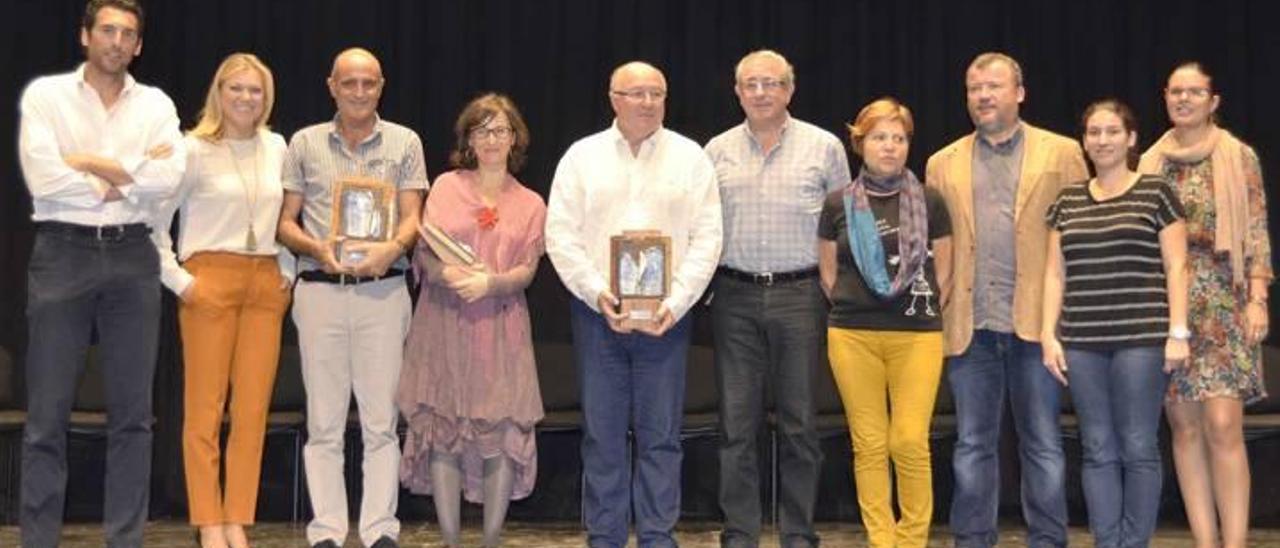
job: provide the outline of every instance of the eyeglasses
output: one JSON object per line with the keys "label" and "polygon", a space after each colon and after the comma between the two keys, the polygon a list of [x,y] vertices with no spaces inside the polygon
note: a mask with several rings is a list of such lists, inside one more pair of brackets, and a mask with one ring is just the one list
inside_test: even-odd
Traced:
{"label": "eyeglasses", "polygon": [[1186,88],[1177,87],[1173,88],[1166,88],[1165,93],[1170,97],[1178,98],[1189,97],[1200,99],[1206,98],[1210,95],[1211,91],[1209,88],[1203,87],[1192,87]]}
{"label": "eyeglasses", "polygon": [[656,102],[664,100],[667,95],[666,90],[656,89],[635,89],[631,90],[611,90],[611,94],[621,97],[634,102],[643,102],[646,98]]}
{"label": "eyeglasses", "polygon": [[771,92],[785,88],[791,83],[787,80],[765,79],[753,79],[742,82],[738,82],[738,87],[744,91],[767,92]]}
{"label": "eyeglasses", "polygon": [[495,137],[499,140],[505,140],[509,138],[513,135],[513,129],[510,127],[503,126],[493,128],[477,127],[470,130],[470,138],[477,140],[487,140],[492,137]]}

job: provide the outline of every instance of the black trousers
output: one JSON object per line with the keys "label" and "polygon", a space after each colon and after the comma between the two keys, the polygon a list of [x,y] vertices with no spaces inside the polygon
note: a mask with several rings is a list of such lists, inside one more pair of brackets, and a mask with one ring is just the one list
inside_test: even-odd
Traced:
{"label": "black trousers", "polygon": [[142,531],[147,517],[152,441],[152,388],[156,359],[160,309],[159,256],[145,229],[95,234],[66,225],[39,224],[28,272],[28,301],[29,345],[26,361],[28,415],[23,438],[20,525],[24,548],[52,548],[59,543],[66,493],[67,469],[66,450],[68,424],[79,376],[84,367],[92,330],[98,330],[97,357],[101,366],[108,418],[104,521],[107,547],[141,547]]}
{"label": "black trousers", "polygon": [[761,525],[759,446],[758,436],[764,423],[764,395],[767,388],[773,392],[778,431],[779,511],[778,535],[781,547],[813,547],[819,543],[812,522],[822,456],[815,429],[814,375],[824,364],[827,307],[817,276],[765,286],[717,275],[711,309],[717,383],[720,396],[720,427],[721,433],[719,502],[725,517],[722,545],[729,547],[757,547]]}

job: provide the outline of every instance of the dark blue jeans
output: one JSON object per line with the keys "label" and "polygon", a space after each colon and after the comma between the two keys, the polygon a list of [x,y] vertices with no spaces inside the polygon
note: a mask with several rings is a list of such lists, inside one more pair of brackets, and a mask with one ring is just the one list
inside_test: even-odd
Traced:
{"label": "dark blue jeans", "polygon": [[83,369],[92,329],[98,332],[97,357],[101,366],[107,411],[107,442],[104,519],[107,547],[141,547],[149,500],[152,435],[151,426],[152,381],[154,375],[160,312],[159,261],[155,246],[145,234],[101,241],[92,237],[41,227],[37,232],[28,271],[28,300],[29,346],[26,364],[28,415],[23,438],[20,523],[23,547],[42,548],[57,546],[63,519],[67,476],[66,446],[68,426],[79,376]]}
{"label": "dark blue jeans", "polygon": [[1019,446],[1021,469],[1021,501],[1028,528],[1028,546],[1065,546],[1067,541],[1067,514],[1065,496],[1065,463],[1059,424],[1061,387],[1042,365],[1040,344],[1021,340],[1014,334],[977,330],[965,352],[947,360],[947,376],[956,408],[958,436],[954,452],[953,466],[955,479],[950,522],[957,546],[993,546],[997,540],[997,518],[1000,478],[998,452],[1002,413],[1006,396],[1010,399]]}
{"label": "dark blue jeans", "polygon": [[768,286],[739,281],[722,275],[715,278],[715,296],[711,306],[717,384],[720,396],[720,469],[719,500],[724,516],[723,547],[757,547],[762,516],[759,489],[758,437],[763,425],[765,386],[772,387],[778,430],[780,545],[786,548],[814,546],[819,542],[812,525],[821,457],[814,422],[813,380],[824,354],[827,306],[816,277]]}
{"label": "dark blue jeans", "polygon": [[[579,300],[571,300],[571,313],[575,355],[581,390],[583,418],[583,508],[589,546],[615,548],[626,547],[630,510],[634,512],[638,543],[641,548],[676,546],[672,533],[679,516],[682,450],[680,432],[682,426],[686,360],[690,341],[690,315],[685,316],[660,338],[637,333],[621,334],[612,331],[604,318]],[[636,448],[633,464],[627,442],[628,428],[634,433]]]}
{"label": "dark blue jeans", "polygon": [[1065,350],[1070,391],[1080,426],[1083,450],[1082,477],[1090,527],[1099,548],[1146,547],[1156,527],[1162,485],[1162,469],[1158,439],[1158,431],[1169,375],[1163,372],[1164,350],[1162,346],[1142,346],[1105,351],[1098,351],[1069,348]]}

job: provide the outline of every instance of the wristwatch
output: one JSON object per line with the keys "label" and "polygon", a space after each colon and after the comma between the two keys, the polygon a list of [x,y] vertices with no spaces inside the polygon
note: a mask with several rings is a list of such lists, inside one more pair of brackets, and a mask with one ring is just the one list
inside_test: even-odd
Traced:
{"label": "wristwatch", "polygon": [[1168,333],[1168,337],[1173,340],[1188,341],[1191,337],[1191,332],[1186,326],[1171,326]]}

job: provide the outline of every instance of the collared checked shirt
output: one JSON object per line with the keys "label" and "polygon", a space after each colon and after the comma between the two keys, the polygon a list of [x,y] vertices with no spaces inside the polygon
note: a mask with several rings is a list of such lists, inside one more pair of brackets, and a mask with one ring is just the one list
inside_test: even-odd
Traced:
{"label": "collared checked shirt", "polygon": [[[354,150],[347,148],[338,130],[336,119],[299,130],[291,139],[282,175],[284,190],[303,194],[302,227],[312,237],[320,241],[328,238],[332,212],[333,186],[338,179],[350,176],[372,177],[392,185],[399,191],[428,189],[428,182],[422,144],[417,134],[409,128],[379,119],[372,133],[357,145]],[[320,269],[320,265],[311,256],[300,256],[298,260],[298,272]],[[402,255],[391,267],[403,269],[408,267],[408,260]]]}
{"label": "collared checked shirt", "polygon": [[550,193],[545,234],[548,254],[561,280],[573,295],[598,312],[597,297],[609,287],[610,238],[627,230],[658,230],[671,238],[671,288],[664,303],[677,321],[690,309],[709,283],[720,255],[722,235],[721,211],[713,167],[701,147],[693,141],[663,127],[642,142],[636,155],[616,126],[573,143],[557,165]]}
{"label": "collared checked shirt", "polygon": [[[24,179],[31,194],[34,221],[57,221],[89,226],[95,226],[149,222],[157,202],[171,195],[179,185],[186,161],[175,107],[170,98],[157,88],[138,83],[128,73],[118,99],[109,108],[104,105],[97,91],[84,80],[84,64],[73,72],[37,78],[25,89],[20,102],[19,158]],[[92,154],[116,160],[133,179],[134,183],[116,187],[125,199],[103,202],[111,184],[92,174],[73,170],[62,158],[72,153]],[[149,159],[146,152],[162,144],[172,145],[173,151],[165,159]]]}
{"label": "collared checked shirt", "polygon": [[850,168],[842,143],[833,134],[804,121],[788,118],[783,127],[778,144],[766,154],[745,122],[713,138],[705,148],[715,167],[723,212],[724,250],[719,263],[735,270],[755,273],[795,271],[814,267],[817,263],[816,242],[818,220],[826,194],[851,182]]}
{"label": "collared checked shirt", "polygon": [[1020,126],[1008,140],[993,145],[979,135],[976,140],[972,165],[974,217],[982,222],[975,223],[977,255],[973,292],[973,316],[975,329],[985,329],[1005,333],[1013,333],[1012,309],[1016,271],[1014,209],[1024,150],[1024,129]]}

